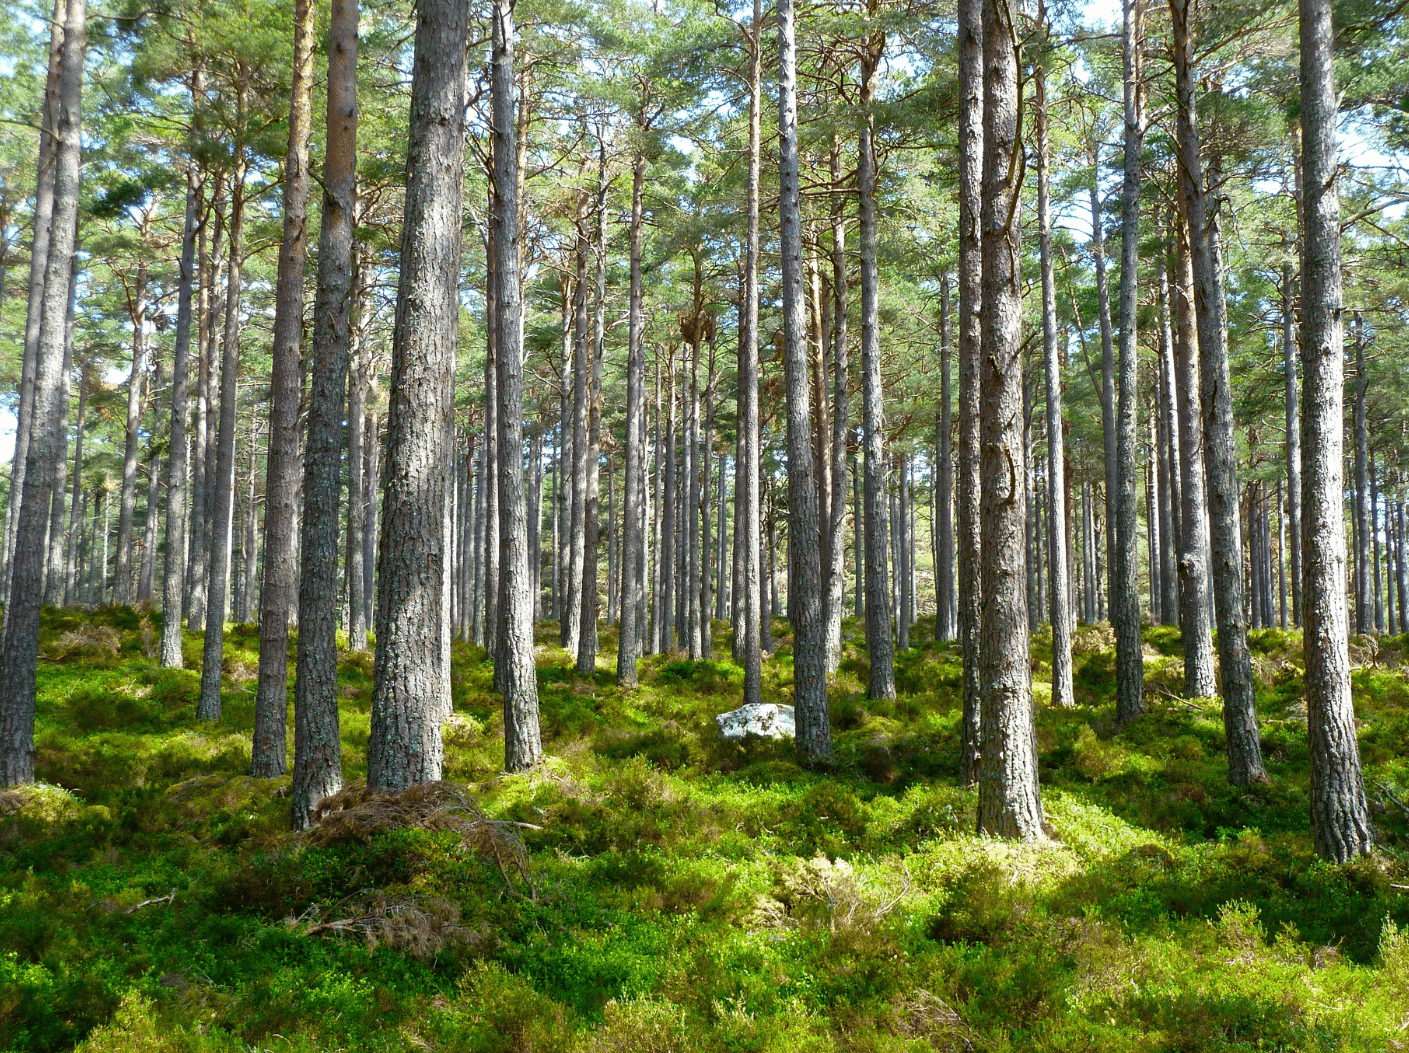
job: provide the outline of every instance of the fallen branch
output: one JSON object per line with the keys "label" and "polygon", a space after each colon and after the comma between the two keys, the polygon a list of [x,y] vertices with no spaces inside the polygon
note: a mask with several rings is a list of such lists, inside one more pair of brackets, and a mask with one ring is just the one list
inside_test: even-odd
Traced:
{"label": "fallen branch", "polygon": [[1382,795],[1384,800],[1396,806],[1407,817],[1409,817],[1409,806],[1395,795],[1388,787],[1385,783],[1376,781],[1375,785]]}
{"label": "fallen branch", "polygon": [[176,889],[172,889],[167,895],[148,899],[140,902],[133,906],[124,910],[123,915],[130,915],[148,906],[171,903],[174,899]]}

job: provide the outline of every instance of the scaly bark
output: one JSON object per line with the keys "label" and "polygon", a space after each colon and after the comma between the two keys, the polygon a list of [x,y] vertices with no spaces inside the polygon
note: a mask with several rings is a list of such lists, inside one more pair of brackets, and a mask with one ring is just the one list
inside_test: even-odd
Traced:
{"label": "scaly bark", "polygon": [[[1038,205],[1047,434],[1048,524],[1049,616],[1052,633],[1052,704],[1058,707],[1075,705],[1072,680],[1071,619],[1067,565],[1065,492],[1061,482],[1064,465],[1061,366],[1058,352],[1050,190],[1050,152],[1044,55],[1037,56],[1034,72],[1038,175]],[[1044,5],[1038,7],[1038,18],[1046,47],[1049,32]]]}
{"label": "scaly bark", "polygon": [[439,780],[441,769],[443,591],[448,565],[444,521],[457,328],[464,165],[468,19],[468,0],[419,0],[417,10],[406,172],[405,212],[392,358],[382,529],[377,571],[376,638],[368,761],[368,786],[398,792],[410,784]]}
{"label": "scaly bark", "polygon": [[798,145],[795,0],[780,0],[777,7],[779,58],[779,93],[780,215],[784,336],[783,343],[787,414],[789,519],[789,612],[794,634],[794,702],[797,720],[796,744],[804,761],[813,764],[829,763],[832,752],[826,685],[825,626],[822,621],[817,483],[810,430],[810,404],[803,276]]}
{"label": "scaly bark", "polygon": [[60,394],[66,312],[70,298],[71,261],[75,247],[81,162],[82,96],[86,41],[86,0],[66,0],[59,94],[53,113],[54,166],[52,234],[46,259],[34,377],[34,429],[26,454],[23,492],[19,505],[9,593],[0,648],[0,787],[34,782],[34,734],[39,624],[46,553],[45,534],[49,519],[60,446],[58,400]]}
{"label": "scaly bark", "polygon": [[1137,464],[1137,277],[1139,257],[1141,164],[1146,122],[1143,95],[1144,0],[1123,0],[1124,165],[1122,192],[1122,235],[1120,291],[1120,354],[1115,429],[1114,558],[1111,567],[1111,618],[1116,637],[1117,721],[1127,723],[1145,712],[1143,651],[1141,638],[1138,583]]}
{"label": "scaly bark", "polygon": [[1022,183],[1022,146],[1019,136],[1018,37],[1011,0],[983,0],[984,67],[982,223],[982,503],[981,771],[979,783],[978,826],[980,833],[1029,841],[1043,839],[1031,682],[1025,553],[1026,495],[1023,440],[1023,372],[1020,351],[1021,301],[1017,215]]}
{"label": "scaly bark", "polygon": [[981,706],[980,651],[982,616],[980,604],[981,553],[980,400],[981,329],[979,312],[982,302],[981,189],[984,142],[983,31],[983,0],[959,0],[958,16],[959,84],[959,321],[958,344],[959,368],[958,535],[958,617],[963,659],[963,690],[959,782],[970,786],[979,779]]}
{"label": "scaly bark", "polygon": [[[312,0],[296,0],[295,9],[289,133],[283,185],[283,237],[278,259],[269,410],[270,433],[266,472],[265,540],[260,611],[260,650],[251,769],[253,777],[277,777],[286,771],[288,623],[294,597],[296,570],[295,525],[299,480],[299,415],[302,398],[301,356],[304,319],[304,285],[311,126],[315,8]],[[308,818],[295,798],[295,822],[301,826]],[[316,369],[312,374],[315,385],[320,379]]]}
{"label": "scaly bark", "polygon": [[[884,396],[880,364],[879,291],[875,195],[877,173],[874,146],[874,116],[863,112],[858,157],[858,202],[860,215],[862,312],[863,452],[864,529],[866,564],[866,638],[870,669],[868,698],[889,700],[895,698],[891,590],[887,564],[888,519],[885,495],[886,457],[884,439]],[[868,35],[862,57],[861,104],[865,112],[873,100],[875,74],[885,42],[884,34],[874,29]]]}
{"label": "scaly bark", "polygon": [[1341,863],[1372,850],[1373,840],[1364,790],[1352,704],[1345,597],[1345,545],[1342,504],[1343,368],[1340,228],[1335,133],[1337,114],[1332,55],[1333,39],[1330,0],[1300,0],[1300,78],[1304,142],[1303,163],[1305,192],[1302,265],[1303,343],[1302,497],[1305,682],[1311,762],[1310,814],[1314,845],[1321,856]]}
{"label": "scaly bark", "polygon": [[340,464],[346,389],[352,342],[351,315],[354,292],[354,224],[356,215],[358,0],[332,0],[330,20],[326,110],[326,138],[316,294],[311,345],[311,381],[306,438],[298,611],[299,639],[294,697],[295,717],[292,819],[294,829],[306,828],[321,800],[342,788],[337,687],[337,651]]}
{"label": "scaly bark", "polygon": [[501,453],[498,476],[500,528],[501,617],[499,662],[504,705],[506,771],[519,771],[537,764],[542,755],[534,658],[532,577],[529,569],[523,470],[522,373],[523,367],[518,190],[519,155],[516,139],[514,87],[514,29],[512,0],[496,0],[492,15],[492,127],[495,184],[498,190],[495,236],[498,316],[497,347],[498,440]]}
{"label": "scaly bark", "polygon": [[1208,485],[1210,533],[1228,757],[1232,784],[1240,786],[1268,780],[1261,755],[1255,708],[1255,685],[1246,637],[1235,454],[1228,361],[1226,319],[1216,209],[1209,210],[1204,184],[1194,89],[1193,48],[1187,0],[1170,0],[1178,102],[1177,115],[1179,158],[1194,280],[1194,305],[1199,345],[1201,406],[1204,435],[1204,464]]}

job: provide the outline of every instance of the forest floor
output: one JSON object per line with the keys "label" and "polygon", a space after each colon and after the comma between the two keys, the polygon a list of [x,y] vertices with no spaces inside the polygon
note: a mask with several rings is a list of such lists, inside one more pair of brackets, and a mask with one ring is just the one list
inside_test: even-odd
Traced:
{"label": "forest floor", "polygon": [[[789,744],[722,744],[712,717],[738,704],[742,671],[727,660],[644,659],[639,690],[616,689],[610,631],[594,683],[578,682],[549,625],[540,626],[540,685],[547,761],[532,774],[502,775],[502,720],[483,649],[455,646],[454,717],[445,730],[445,774],[472,796],[360,801],[309,837],[289,834],[287,780],[247,779],[258,635],[250,625],[226,633],[226,712],[218,726],[194,721],[199,673],[158,669],[154,617],[118,607],[85,614],[46,610],[41,647],[37,788],[0,794],[0,1049],[500,1051],[1296,1050],[1409,1049],[1409,809],[1409,638],[1356,642],[1355,698],[1361,749],[1383,851],[1347,867],[1320,863],[1311,852],[1307,813],[1308,753],[1297,634],[1254,632],[1262,736],[1273,784],[1242,792],[1228,785],[1217,703],[1181,701],[1178,632],[1146,628],[1148,715],[1122,731],[1114,725],[1112,636],[1105,626],[1078,630],[1075,710],[1048,707],[1043,638],[1035,640],[1040,761],[1050,843],[1026,847],[974,836],[975,792],[956,785],[961,664],[953,649],[921,643],[898,658],[896,704],[864,701],[865,658],[852,641],[830,694],[838,763],[827,775],[802,770]],[[364,778],[371,686],[370,655],[341,654],[343,770],[349,784]],[[765,698],[785,702],[791,692],[788,636],[779,622],[779,653],[765,665]],[[200,634],[189,635],[187,663],[199,665]]]}

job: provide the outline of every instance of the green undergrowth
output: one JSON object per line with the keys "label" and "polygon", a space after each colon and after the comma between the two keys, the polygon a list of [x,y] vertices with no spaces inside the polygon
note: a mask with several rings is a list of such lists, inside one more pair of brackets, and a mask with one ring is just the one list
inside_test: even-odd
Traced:
{"label": "green undergrowth", "polygon": [[[1374,858],[1336,867],[1313,857],[1307,825],[1308,758],[1298,635],[1267,629],[1251,636],[1270,785],[1244,790],[1228,784],[1217,700],[1184,701],[1178,631],[1146,629],[1147,715],[1123,730],[1115,724],[1113,641],[1108,627],[1082,626],[1075,635],[1075,709],[1050,708],[1050,639],[1034,637],[1038,751],[1050,841],[1025,847],[974,836],[976,792],[956,784],[962,681],[958,652],[932,643],[923,624],[896,662],[897,700],[866,700],[867,661],[852,623],[831,695],[836,764],[826,772],[807,771],[787,743],[722,744],[712,718],[739,703],[743,671],[728,658],[728,627],[717,624],[711,660],[648,656],[635,690],[615,687],[612,629],[593,679],[577,678],[552,626],[541,626],[538,659],[546,761],[530,774],[502,774],[502,714],[483,649],[455,645],[452,718],[445,728],[445,777],[466,787],[490,821],[466,830],[429,820],[311,839],[288,832],[288,781],[247,778],[258,636],[252,625],[226,631],[224,718],[214,725],[194,721],[198,674],[157,668],[155,615],[119,608],[44,614],[36,787],[0,794],[0,1050],[341,1050],[551,1051],[1398,1050],[1409,1042],[1409,710],[1404,638],[1354,642],[1356,722],[1383,850]],[[369,654],[341,653],[343,771],[349,784],[364,778],[373,668]],[[779,621],[777,654],[765,664],[764,698],[791,701],[790,639]],[[198,665],[201,635],[186,637],[187,664]]]}

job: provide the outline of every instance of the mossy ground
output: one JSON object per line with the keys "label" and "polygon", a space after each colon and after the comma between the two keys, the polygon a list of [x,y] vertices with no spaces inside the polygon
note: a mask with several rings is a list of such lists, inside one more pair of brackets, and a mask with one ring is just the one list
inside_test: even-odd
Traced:
{"label": "mossy ground", "polygon": [[[921,642],[897,660],[898,701],[881,705],[864,700],[865,656],[851,642],[831,692],[838,763],[829,774],[807,772],[783,745],[723,746],[712,733],[714,714],[737,705],[742,672],[725,657],[695,663],[662,655],[643,660],[640,689],[616,689],[611,630],[594,681],[579,681],[547,625],[539,637],[546,763],[530,775],[500,773],[502,718],[482,649],[455,646],[455,717],[446,730],[445,777],[469,786],[492,817],[523,822],[535,888],[509,887],[500,871],[448,835],[413,829],[323,849],[288,836],[286,782],[247,779],[257,641],[253,626],[227,632],[225,716],[217,726],[194,721],[198,674],[157,668],[151,616],[117,608],[86,614],[45,612],[38,719],[39,788],[0,798],[0,1049],[172,1050],[731,1051],[1405,1049],[1409,1038],[1409,816],[1390,802],[1378,816],[1381,855],[1343,867],[1316,861],[1307,831],[1307,751],[1298,636],[1272,631],[1254,634],[1263,738],[1273,785],[1246,791],[1228,785],[1217,703],[1179,700],[1179,636],[1167,628],[1147,629],[1148,715],[1124,731],[1115,727],[1110,631],[1090,626],[1077,633],[1076,710],[1047,707],[1050,642],[1036,637],[1038,738],[1050,843],[1023,847],[974,836],[975,792],[956,786],[960,667],[954,650]],[[1398,664],[1408,640],[1357,643],[1356,708],[1371,797],[1409,799],[1409,684]],[[307,934],[309,918],[332,919],[369,892],[449,901],[470,938],[418,955],[355,937]],[[364,777],[372,670],[368,655],[344,654],[341,675],[344,770],[348,782]],[[780,651],[765,667],[765,697],[787,701],[791,679],[786,626],[779,624]],[[190,635],[187,659],[198,664],[200,635]],[[716,654],[728,655],[727,632],[717,628]]]}

